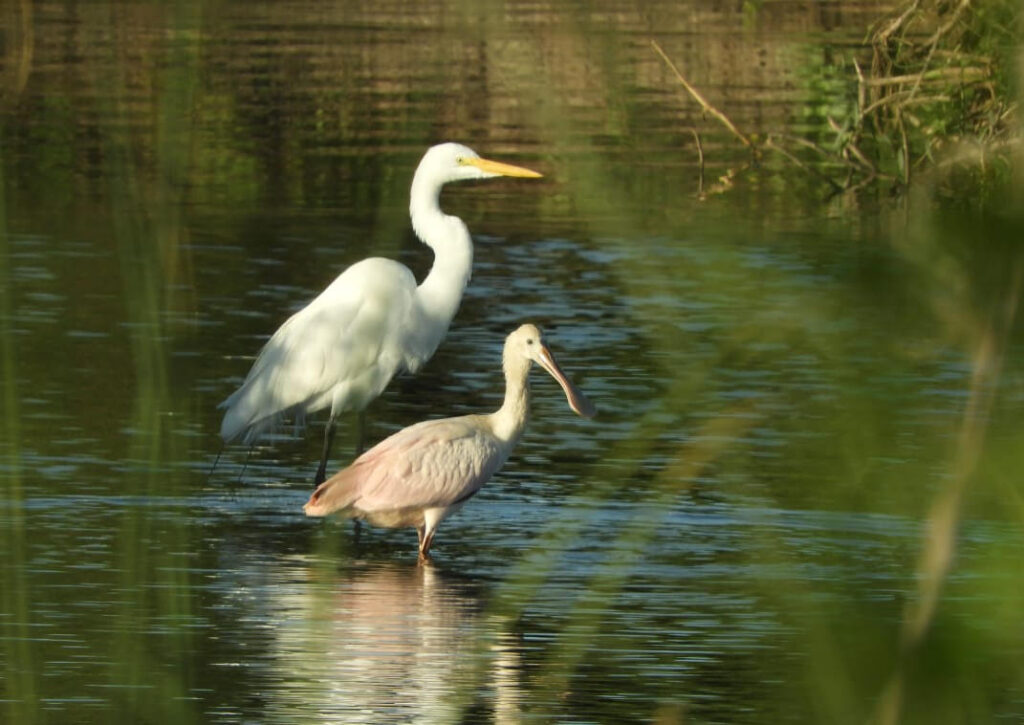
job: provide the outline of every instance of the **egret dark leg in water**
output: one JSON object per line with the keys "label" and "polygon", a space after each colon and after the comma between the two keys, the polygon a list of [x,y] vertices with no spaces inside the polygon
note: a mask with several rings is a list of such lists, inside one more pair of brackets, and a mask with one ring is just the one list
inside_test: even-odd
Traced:
{"label": "egret dark leg in water", "polygon": [[335,433],[335,424],[332,417],[326,425],[322,455],[318,469],[314,479],[314,486],[319,486],[326,478],[326,467]]}
{"label": "egret dark leg in water", "polygon": [[254,447],[253,445],[250,445],[247,450],[246,456],[244,460],[243,465],[240,471],[236,480],[236,484],[240,484],[243,476],[246,469]]}
{"label": "egret dark leg in water", "polygon": [[[366,420],[365,411],[360,411],[358,415],[358,426],[356,450],[356,459],[363,453],[365,446],[365,434]],[[358,546],[361,532],[361,524],[359,519],[353,519],[354,527],[355,542]]]}
{"label": "egret dark leg in water", "polygon": [[[321,459],[317,472],[314,478],[314,486],[317,486],[326,479],[326,470],[336,430],[336,427],[333,419],[329,420],[325,429],[324,442]],[[363,452],[365,445],[365,428],[366,420],[365,411],[359,411],[357,418],[357,436],[355,450],[355,455],[356,459]]]}
{"label": "egret dark leg in water", "polygon": [[366,420],[365,410],[363,410],[358,412],[358,420],[357,437],[355,453],[357,457],[363,453],[365,446]]}
{"label": "egret dark leg in water", "polygon": [[206,483],[208,484],[210,479],[218,464],[221,456],[225,448],[226,444],[222,442],[222,443],[213,463],[206,476]]}

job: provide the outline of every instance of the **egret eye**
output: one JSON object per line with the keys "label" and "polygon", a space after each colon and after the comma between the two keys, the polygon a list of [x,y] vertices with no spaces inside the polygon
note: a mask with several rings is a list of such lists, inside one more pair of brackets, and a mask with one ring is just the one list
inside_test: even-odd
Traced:
{"label": "egret eye", "polygon": [[528,338],[526,342],[527,342],[528,345],[533,345],[534,343],[534,339],[532,338]]}
{"label": "egret eye", "polygon": [[465,165],[465,157],[461,156],[457,156],[456,159],[456,163],[460,165]]}

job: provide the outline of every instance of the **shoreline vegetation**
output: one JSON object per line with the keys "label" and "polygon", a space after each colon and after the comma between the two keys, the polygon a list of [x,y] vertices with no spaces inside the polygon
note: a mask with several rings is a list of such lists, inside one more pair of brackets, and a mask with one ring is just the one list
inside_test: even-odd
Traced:
{"label": "shoreline vegetation", "polygon": [[867,32],[864,52],[850,59],[844,91],[849,97],[844,115],[828,114],[825,133],[801,136],[772,131],[764,134],[746,134],[723,112],[709,102],[654,39],[651,46],[706,115],[718,120],[751,154],[746,167],[731,169],[709,186],[705,179],[705,155],[699,131],[691,126],[699,162],[698,197],[730,190],[738,173],[762,162],[770,152],[829,186],[832,195],[854,192],[873,186],[899,196],[916,181],[932,180],[950,185],[966,180],[984,189],[989,182],[1008,177],[1022,150],[1015,66],[1024,65],[1017,42],[1021,35],[1021,8],[1013,0],[975,1],[913,0],[877,22]]}

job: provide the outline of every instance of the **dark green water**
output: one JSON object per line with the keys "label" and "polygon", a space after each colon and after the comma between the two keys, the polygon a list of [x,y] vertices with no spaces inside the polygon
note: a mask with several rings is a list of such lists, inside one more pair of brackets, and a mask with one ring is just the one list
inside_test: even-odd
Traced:
{"label": "dark green water", "polygon": [[[1024,279],[1019,188],[990,199],[835,195],[775,156],[749,167],[747,154],[685,95],[649,44],[653,38],[746,133],[819,134],[844,65],[883,6],[872,3],[618,3],[546,5],[484,3],[56,3],[25,0],[0,13],[0,334],[4,415],[0,420],[0,705],[3,722],[880,722],[895,691],[900,722],[1011,722],[1024,716],[1024,498],[1024,339],[1018,306]],[[254,450],[220,448],[217,404],[236,387],[266,336],[350,264],[371,254],[398,258],[422,277],[432,260],[408,227],[408,183],[422,151],[440,140],[461,140],[484,155],[544,171],[543,181],[503,180],[449,187],[443,205],[466,220],[477,244],[473,278],[447,339],[420,375],[396,380],[368,412],[371,441],[419,420],[497,408],[502,338],[522,321],[542,325],[559,360],[602,411],[593,422],[574,417],[554,383],[535,374],[535,405],[529,431],[503,472],[437,534],[434,568],[416,567],[414,532],[365,529],[357,542],[349,524],[304,518],[323,420],[297,434],[289,428]],[[702,135],[706,185],[736,170],[732,189],[698,199],[699,171],[691,127]],[[355,434],[342,426],[333,467],[349,461]]]}

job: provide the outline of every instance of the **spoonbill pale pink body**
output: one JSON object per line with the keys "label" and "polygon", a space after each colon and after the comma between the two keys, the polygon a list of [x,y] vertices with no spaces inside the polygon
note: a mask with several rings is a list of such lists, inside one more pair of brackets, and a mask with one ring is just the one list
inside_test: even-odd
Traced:
{"label": "spoonbill pale pink body", "polygon": [[463,416],[422,422],[403,429],[379,443],[317,488],[303,508],[307,516],[324,516],[335,513],[386,527],[416,527],[419,535],[419,557],[426,560],[437,526],[474,495],[504,463],[522,435],[529,413],[529,369],[534,361],[553,376],[564,389],[570,408],[583,417],[592,417],[596,410],[562,371],[534,325],[525,324],[509,335],[504,346],[503,365],[506,382],[504,402],[499,410],[491,414]]}

